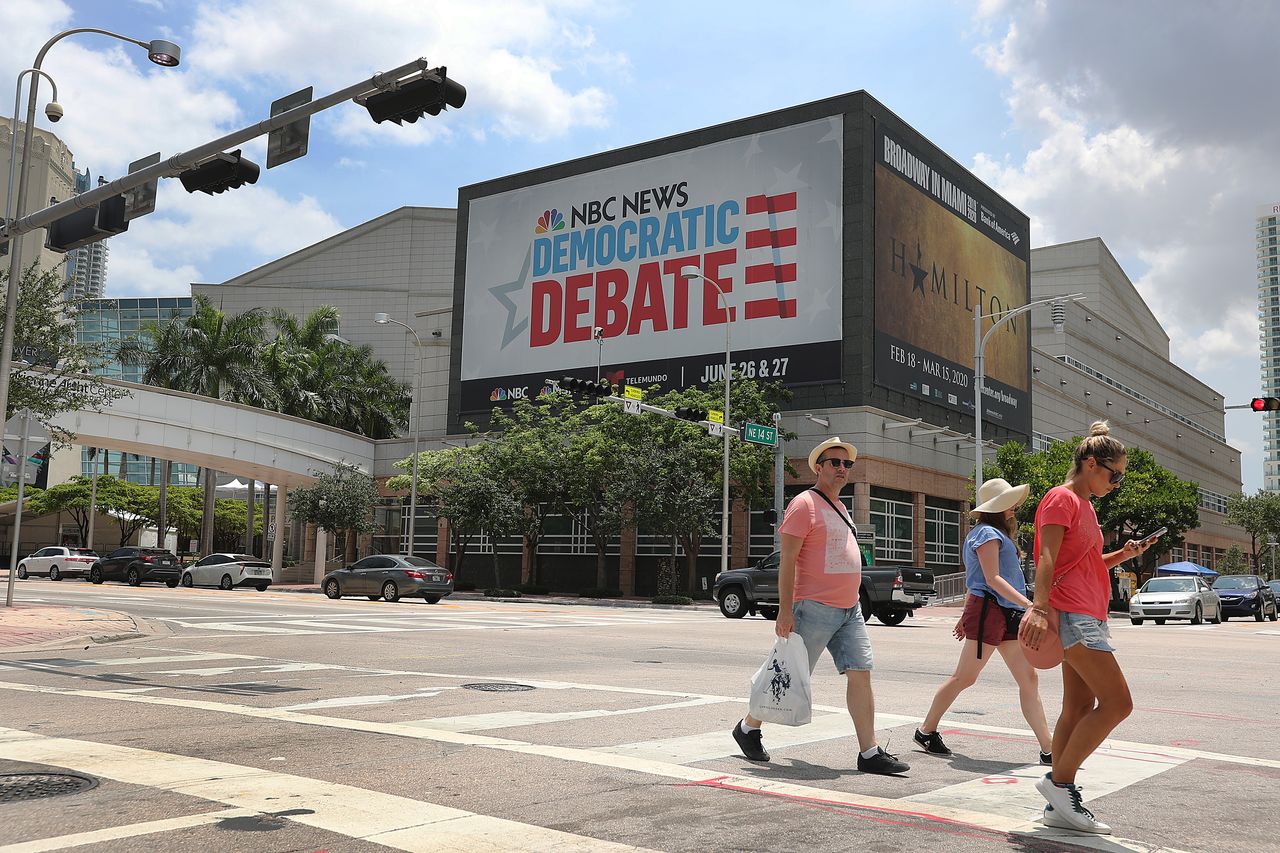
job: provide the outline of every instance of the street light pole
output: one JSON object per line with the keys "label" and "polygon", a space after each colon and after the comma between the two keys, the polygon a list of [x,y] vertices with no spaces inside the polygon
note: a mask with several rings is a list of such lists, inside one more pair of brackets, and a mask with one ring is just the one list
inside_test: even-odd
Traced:
{"label": "street light pole", "polygon": [[[730,423],[730,388],[732,368],[731,363],[730,332],[733,313],[727,302],[727,293],[720,283],[702,273],[696,266],[681,267],[680,276],[686,280],[700,278],[714,286],[725,314],[725,328],[726,332],[725,351],[723,426],[728,427]],[[723,433],[723,467],[721,553],[721,572],[729,571],[729,480],[730,438],[727,429]]]}
{"label": "street light pole", "polygon": [[[174,43],[161,40],[146,42],[98,28],[74,28],[57,34],[47,41],[38,53],[32,67],[18,74],[18,88],[20,93],[22,75],[31,73],[28,95],[21,163],[18,168],[18,187],[11,217],[15,221],[22,218],[28,187],[28,163],[33,134],[39,81],[41,76],[48,77],[41,69],[44,58],[53,45],[65,37],[79,33],[94,33],[104,35],[146,48],[150,59],[157,64],[171,67],[179,64],[180,50]],[[10,261],[3,332],[0,342],[0,419],[7,413],[18,290],[21,279],[21,240],[10,239]],[[11,152],[16,146],[17,120],[17,94],[13,120]],[[10,156],[10,195],[12,196],[13,155]]]}
{"label": "street light pole", "polygon": [[400,326],[413,335],[415,343],[415,370],[411,398],[410,425],[413,441],[413,457],[411,469],[411,501],[408,530],[408,553],[414,556],[416,543],[416,516],[419,457],[419,432],[418,425],[419,413],[418,391],[421,374],[421,341],[416,331],[406,323],[391,318],[387,313],[379,312],[374,315],[374,322],[379,325],[392,324]]}
{"label": "street light pole", "polygon": [[[974,306],[974,336],[975,358],[974,398],[975,482],[975,495],[983,483],[982,395],[984,386],[985,348],[992,334],[1004,323],[1041,305],[1054,303],[1055,309],[1053,320],[1056,332],[1062,333],[1064,315],[1055,310],[1067,302],[1081,301],[1086,298],[1082,292],[1063,296],[1037,300],[1007,312],[1001,313],[981,314],[981,304]],[[982,329],[983,319],[994,319],[991,326],[984,335]]]}

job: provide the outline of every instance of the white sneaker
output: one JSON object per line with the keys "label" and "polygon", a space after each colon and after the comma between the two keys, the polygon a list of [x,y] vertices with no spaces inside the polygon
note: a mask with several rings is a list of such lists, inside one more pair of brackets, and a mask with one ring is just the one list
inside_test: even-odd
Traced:
{"label": "white sneaker", "polygon": [[1043,814],[1043,823],[1047,826],[1100,834],[1111,834],[1111,827],[1097,820],[1091,812],[1083,806],[1078,788],[1074,785],[1057,786],[1051,779],[1050,775],[1047,775],[1036,783],[1036,787],[1049,803]]}

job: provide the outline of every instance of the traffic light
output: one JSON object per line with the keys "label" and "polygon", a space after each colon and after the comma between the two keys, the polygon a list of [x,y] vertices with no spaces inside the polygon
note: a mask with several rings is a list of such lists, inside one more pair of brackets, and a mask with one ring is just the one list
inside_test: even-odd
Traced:
{"label": "traffic light", "polygon": [[1256,412],[1271,411],[1275,411],[1280,410],[1280,398],[1272,397],[1264,397],[1260,398],[1253,398],[1251,404],[1252,410]]}
{"label": "traffic light", "polygon": [[97,206],[78,210],[51,223],[47,228],[45,247],[56,252],[65,252],[87,245],[128,230],[129,224],[126,218],[126,199],[122,194],[101,201]]}
{"label": "traffic light", "polygon": [[364,104],[372,119],[377,123],[389,120],[399,124],[403,122],[415,123],[424,113],[436,116],[447,107],[460,108],[466,100],[466,88],[446,76],[447,68],[441,67],[427,76],[417,79],[391,90],[378,93],[367,98]]}
{"label": "traffic light", "polygon": [[613,388],[607,379],[601,379],[597,382],[592,380],[566,376],[560,382],[561,387],[572,394],[580,394],[590,397],[598,398],[609,396],[613,393]]}
{"label": "traffic light", "polygon": [[709,413],[708,409],[695,406],[677,406],[674,411],[676,417],[680,419],[696,422],[706,421]]}
{"label": "traffic light", "polygon": [[221,153],[193,168],[181,173],[179,177],[185,189],[190,193],[200,191],[210,194],[221,193],[228,189],[238,188],[246,184],[256,183],[260,174],[260,166],[241,156],[240,149],[230,153]]}

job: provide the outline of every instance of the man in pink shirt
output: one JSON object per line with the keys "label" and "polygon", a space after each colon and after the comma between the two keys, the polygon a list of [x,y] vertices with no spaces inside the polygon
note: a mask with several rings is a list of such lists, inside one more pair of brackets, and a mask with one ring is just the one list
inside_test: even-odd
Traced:
{"label": "man in pink shirt", "polygon": [[[824,647],[830,651],[838,673],[847,677],[846,700],[860,746],[857,768],[866,773],[901,774],[910,768],[877,745],[874,723],[874,701],[870,678],[873,662],[871,645],[859,604],[861,560],[852,521],[838,499],[856,458],[857,448],[834,437],[821,442],[809,453],[809,466],[817,476],[816,486],[794,497],[788,505],[780,528],[779,609],[775,629],[778,636],[785,638],[795,633],[803,639],[812,672]],[[761,722],[748,715],[733,728],[733,736],[747,759],[766,763],[770,758],[762,743]]]}

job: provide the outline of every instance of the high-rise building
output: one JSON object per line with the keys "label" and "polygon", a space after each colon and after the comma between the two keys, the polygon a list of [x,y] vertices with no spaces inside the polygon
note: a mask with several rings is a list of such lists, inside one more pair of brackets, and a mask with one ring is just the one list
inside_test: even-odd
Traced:
{"label": "high-rise building", "polygon": [[[105,288],[105,278],[109,253],[108,242],[101,240],[67,252],[66,257],[66,283],[65,293],[68,300],[73,301],[102,298]],[[87,167],[84,173],[74,170],[75,182],[74,192],[78,195],[91,189],[91,178]],[[99,183],[105,182],[100,176]]]}
{"label": "high-rise building", "polygon": [[[1261,387],[1263,396],[1280,396],[1280,202],[1258,207],[1256,222],[1256,244],[1261,360]],[[1280,491],[1280,412],[1266,412],[1264,418],[1264,489],[1270,492]]]}
{"label": "high-rise building", "polygon": [[[65,200],[74,192],[76,175],[70,150],[56,135],[37,127],[34,131],[30,155],[27,159],[28,185],[25,212],[29,213],[45,208],[50,203],[50,199]],[[46,229],[39,229],[18,239],[22,246],[22,265],[25,269],[32,261],[39,260],[41,270],[54,270],[65,259],[62,254],[44,248]],[[0,206],[10,199],[10,146],[15,122],[0,115]],[[16,206],[17,177],[15,165],[12,204]],[[22,134],[25,129],[19,122],[17,133]],[[22,154],[19,150],[18,161],[22,161]],[[8,256],[3,263],[7,269]],[[6,214],[0,209],[0,217]]]}

